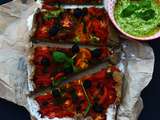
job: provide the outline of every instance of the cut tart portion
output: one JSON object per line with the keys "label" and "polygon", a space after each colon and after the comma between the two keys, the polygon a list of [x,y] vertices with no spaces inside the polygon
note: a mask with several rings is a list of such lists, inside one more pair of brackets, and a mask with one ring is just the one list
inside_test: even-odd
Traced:
{"label": "cut tart portion", "polygon": [[38,103],[40,107],[40,111],[39,112],[41,113],[42,117],[44,117],[46,116],[51,119],[52,118],[56,118],[54,117],[60,118],[69,117],[73,118],[79,111],[80,113],[83,112],[87,107],[88,103],[86,99],[85,95],[81,86],[78,82],[72,82],[65,84],[60,87],[56,88],[52,88],[52,92],[47,92],[42,95],[37,96],[35,99]]}
{"label": "cut tart portion", "polygon": [[52,92],[49,91],[42,95],[38,95],[35,99],[38,103],[40,108],[40,112],[42,116],[43,117],[47,116],[51,119],[56,117],[61,118],[67,117],[83,119],[87,117],[91,118],[94,120],[106,120],[106,114],[107,110],[110,105],[117,105],[119,104],[121,95],[122,75],[120,71],[117,67],[113,66],[109,66],[109,67],[105,69],[101,69],[100,71],[93,74],[89,75],[83,77],[79,80],[72,81],[68,83],[65,83],[59,86],[53,86],[52,88]]}
{"label": "cut tart portion", "polygon": [[58,4],[62,4],[67,5],[65,4],[72,5],[70,4],[74,5],[72,4],[77,5],[97,5],[102,4],[103,1],[101,0],[44,0],[43,4],[44,3],[45,4],[54,5]]}
{"label": "cut tart portion", "polygon": [[113,53],[114,52],[105,47],[93,48],[94,49],[84,48],[80,48],[78,44],[76,44],[71,47],[66,48],[60,47],[49,47],[42,45],[44,46],[37,46],[33,48],[32,54],[30,60],[32,66],[34,66],[33,81],[35,83],[36,89],[40,88],[41,87],[46,87],[51,86],[52,82],[52,80],[57,80],[57,84],[59,84],[62,82],[60,81],[65,81],[70,77],[91,68],[108,60],[109,60]]}
{"label": "cut tart portion", "polygon": [[98,8],[94,7],[86,8],[66,9],[50,6],[44,5],[42,9],[36,15],[35,19],[35,23],[37,26],[36,30],[32,38],[33,43],[34,42],[50,42],[54,43],[58,42],[59,43],[77,43],[87,45],[106,46],[107,44],[109,33],[109,28],[108,23],[109,19],[107,13],[104,8]]}

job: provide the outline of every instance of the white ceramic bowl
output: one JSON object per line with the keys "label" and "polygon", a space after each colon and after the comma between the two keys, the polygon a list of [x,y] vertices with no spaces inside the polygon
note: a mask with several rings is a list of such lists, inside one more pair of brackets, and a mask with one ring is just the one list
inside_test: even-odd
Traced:
{"label": "white ceramic bowl", "polygon": [[116,28],[122,33],[129,38],[137,40],[143,40],[141,41],[152,40],[160,37],[160,31],[155,34],[151,36],[143,37],[139,37],[131,35],[123,31],[123,28],[122,30],[116,22],[114,16],[114,8],[117,0],[104,0],[105,9],[109,12],[108,13],[109,17]]}

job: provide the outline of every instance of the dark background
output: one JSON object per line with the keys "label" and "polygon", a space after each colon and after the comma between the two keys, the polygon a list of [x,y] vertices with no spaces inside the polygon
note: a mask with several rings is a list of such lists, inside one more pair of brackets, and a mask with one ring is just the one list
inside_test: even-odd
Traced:
{"label": "dark background", "polygon": [[[152,80],[149,85],[145,88],[141,95],[143,99],[144,103],[144,108],[140,116],[139,120],[160,120],[160,79],[159,81],[160,77],[160,39],[156,39],[158,40],[150,41],[148,42],[151,47],[153,48],[155,56],[155,61],[154,72]],[[0,99],[0,120],[30,120],[30,116],[28,111],[23,107],[7,101],[1,98]],[[10,1],[12,0],[0,0],[0,4],[2,4]]]}

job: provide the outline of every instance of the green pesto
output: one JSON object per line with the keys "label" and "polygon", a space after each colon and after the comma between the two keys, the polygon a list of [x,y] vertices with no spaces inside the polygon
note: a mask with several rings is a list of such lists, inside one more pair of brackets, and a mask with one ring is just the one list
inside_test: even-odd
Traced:
{"label": "green pesto", "polygon": [[160,30],[160,3],[158,3],[158,0],[117,0],[117,2],[115,6],[114,13],[115,19],[118,24],[122,30],[123,29],[126,32],[132,35],[140,37],[149,36],[154,34],[158,31]]}

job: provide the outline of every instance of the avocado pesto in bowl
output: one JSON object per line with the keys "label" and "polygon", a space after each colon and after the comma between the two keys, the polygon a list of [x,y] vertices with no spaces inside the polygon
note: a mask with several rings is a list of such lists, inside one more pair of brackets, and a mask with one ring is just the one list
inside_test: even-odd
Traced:
{"label": "avocado pesto in bowl", "polygon": [[115,3],[114,14],[115,20],[116,22],[123,31],[126,32],[131,35],[139,37],[150,36],[156,34],[159,30],[160,32],[160,5],[159,0],[117,0],[116,5]]}

